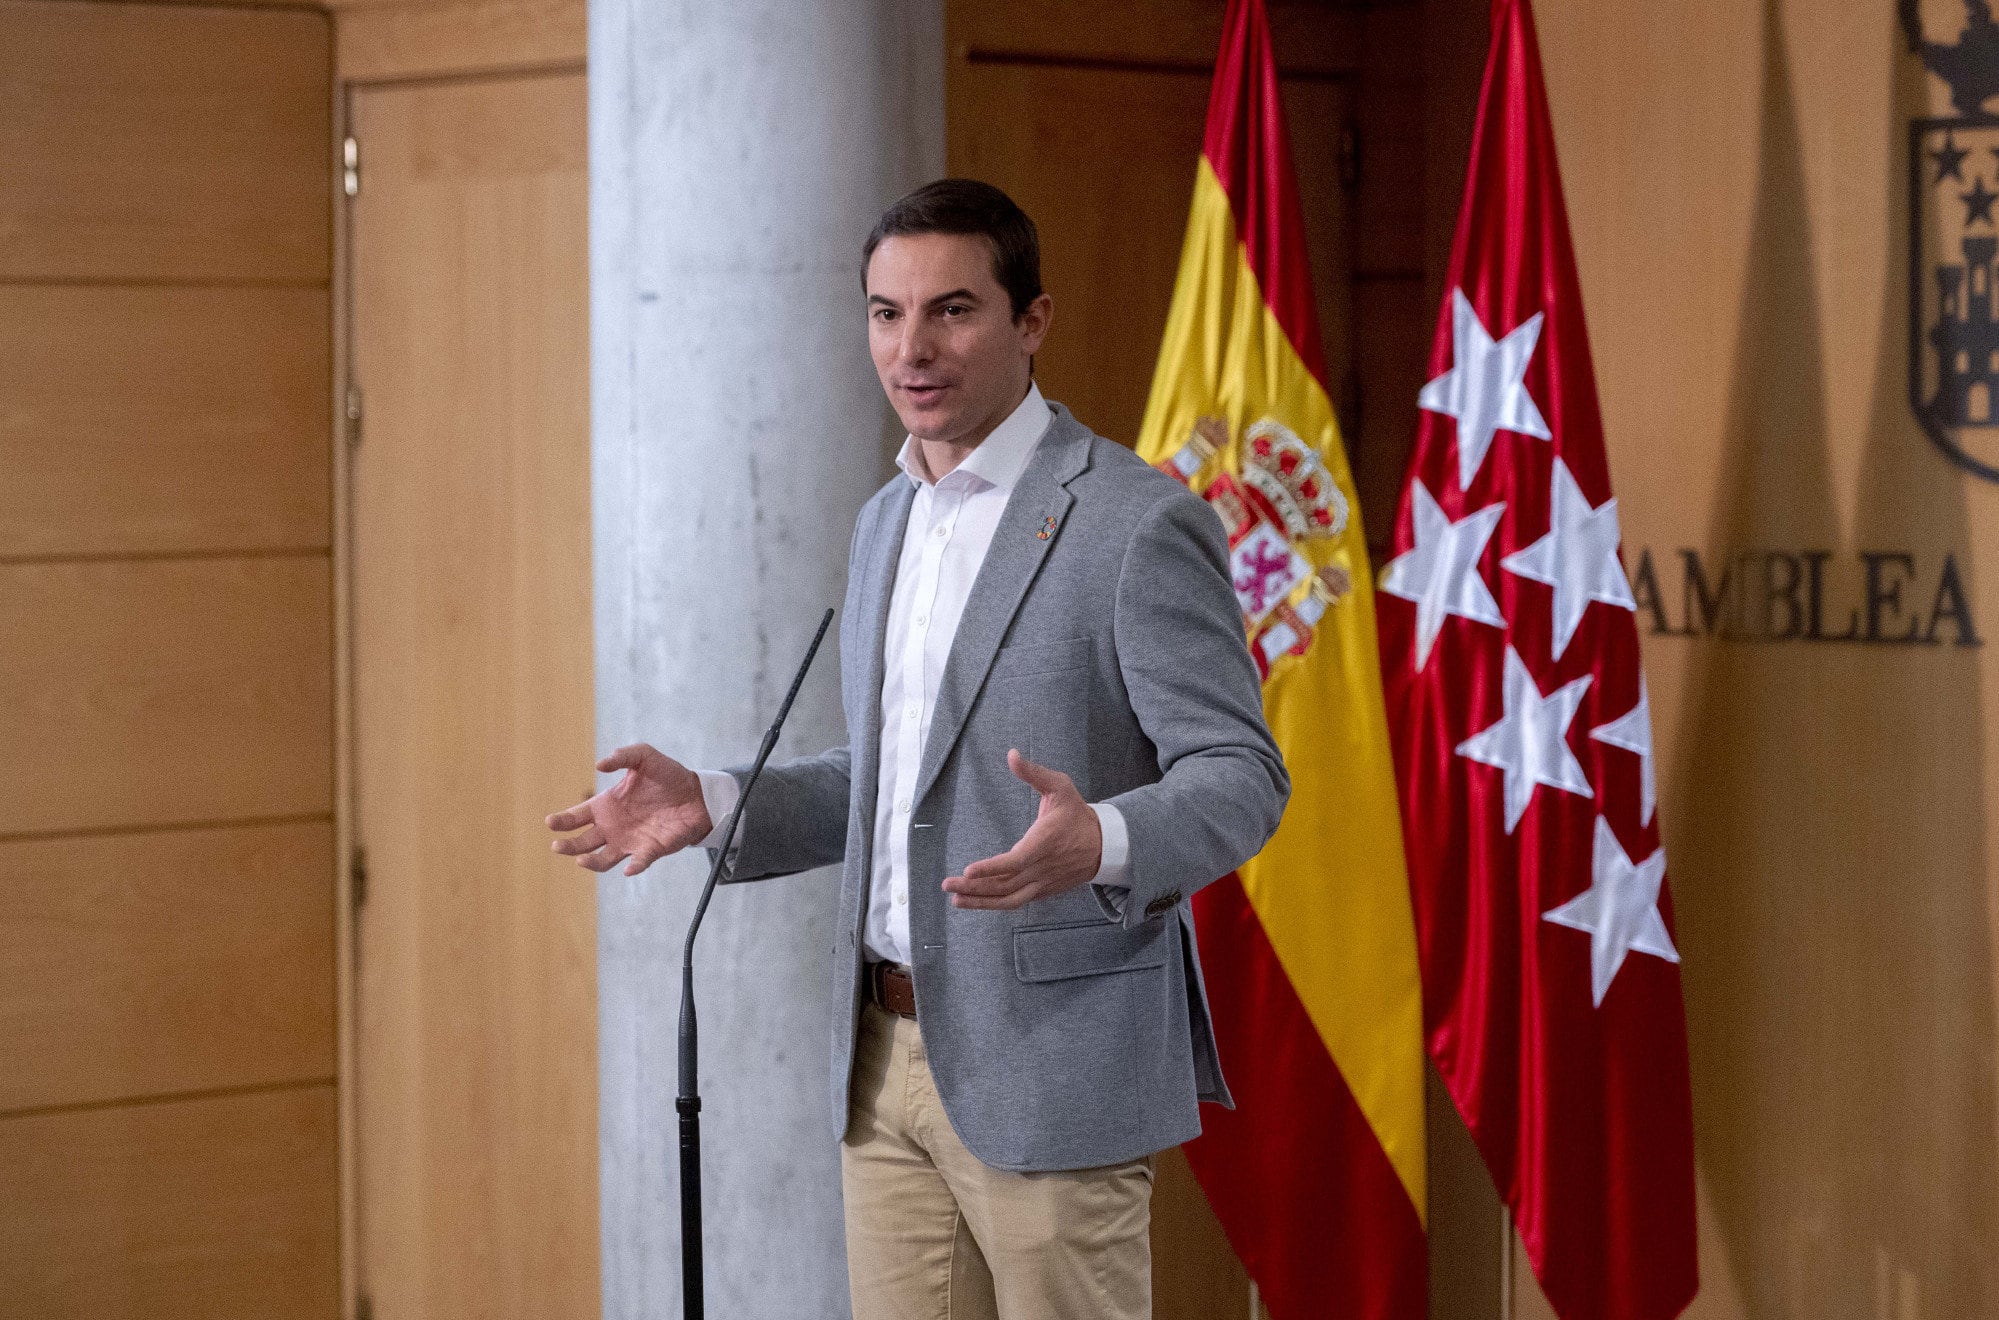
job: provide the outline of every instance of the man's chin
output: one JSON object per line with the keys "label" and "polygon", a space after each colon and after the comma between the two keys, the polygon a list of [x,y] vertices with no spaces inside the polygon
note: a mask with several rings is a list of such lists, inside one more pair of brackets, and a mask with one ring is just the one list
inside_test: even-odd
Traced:
{"label": "man's chin", "polygon": [[898,412],[899,418],[908,434],[921,441],[930,442],[947,442],[956,438],[968,429],[955,409],[913,409]]}

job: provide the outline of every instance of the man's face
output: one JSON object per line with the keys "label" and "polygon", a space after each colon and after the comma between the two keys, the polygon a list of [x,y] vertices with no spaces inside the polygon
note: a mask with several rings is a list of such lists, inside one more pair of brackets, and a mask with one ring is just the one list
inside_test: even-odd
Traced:
{"label": "man's face", "polygon": [[1046,333],[1051,314],[1050,298],[1042,294],[1016,320],[1007,294],[993,272],[993,248],[984,236],[931,233],[887,237],[876,247],[867,267],[870,350],[883,388],[906,430],[920,440],[975,445],[1014,409],[1027,391],[1031,359]]}

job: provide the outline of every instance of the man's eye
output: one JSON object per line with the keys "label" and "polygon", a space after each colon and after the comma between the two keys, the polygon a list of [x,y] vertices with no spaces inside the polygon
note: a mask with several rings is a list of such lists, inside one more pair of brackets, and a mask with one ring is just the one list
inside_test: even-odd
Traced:
{"label": "man's eye", "polygon": [[948,304],[942,310],[947,317],[952,317],[960,315],[969,310],[962,305],[954,304]]}
{"label": "man's eye", "polygon": [[885,322],[893,319],[894,314],[892,309],[882,308],[878,308],[872,313],[874,320]]}

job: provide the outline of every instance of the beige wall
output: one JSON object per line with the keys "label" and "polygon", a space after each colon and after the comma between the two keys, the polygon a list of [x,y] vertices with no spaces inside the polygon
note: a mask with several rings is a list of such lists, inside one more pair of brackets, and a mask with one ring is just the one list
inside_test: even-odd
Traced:
{"label": "beige wall", "polygon": [[[1675,888],[1693,1059],[1704,1251],[1699,1316],[1964,1317],[1999,1312],[1999,1126],[1995,1126],[1993,725],[1983,700],[1999,651],[1959,646],[1956,620],[1943,621],[1934,647],[1756,638],[1789,631],[1789,606],[1762,607],[1759,594],[1738,617],[1740,638],[1645,636],[1658,741],[1663,825]],[[1863,553],[1907,553],[1914,561],[1899,607],[1880,606],[1877,632],[1928,631],[1946,555],[1960,568],[1980,635],[1999,625],[1999,488],[1949,466],[1915,423],[1908,400],[1908,119],[1950,110],[1941,88],[1904,49],[1891,5],[1821,0],[1693,0],[1674,6],[1546,0],[1538,7],[1547,71],[1631,566],[1650,552],[1670,629],[1686,628],[1681,549],[1698,551],[1712,579],[1732,553],[1780,551],[1811,572],[1806,552],[1824,552],[1822,631],[1867,630]],[[1961,3],[1926,5],[1932,37],[1950,40],[1964,21]],[[1747,563],[1752,585],[1791,570],[1766,556]],[[1989,142],[1966,170],[1993,179]],[[1904,577],[1899,561],[1881,561],[1884,583]]]}
{"label": "beige wall", "polygon": [[0,1310],[39,1317],[332,1316],[336,1307],[336,1131],[328,429],[329,22],[314,13],[114,5],[0,2],[0,543],[0,1060]]}

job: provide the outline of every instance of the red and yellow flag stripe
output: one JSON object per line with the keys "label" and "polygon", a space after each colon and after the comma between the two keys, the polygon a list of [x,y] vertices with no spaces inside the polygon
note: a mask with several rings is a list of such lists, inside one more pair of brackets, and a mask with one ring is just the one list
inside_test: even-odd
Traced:
{"label": "red and yellow flag stripe", "polygon": [[[1265,711],[1292,773],[1293,793],[1281,828],[1258,858],[1196,897],[1196,919],[1224,1064],[1239,1109],[1208,1113],[1204,1135],[1187,1149],[1192,1166],[1276,1320],[1319,1315],[1398,1317],[1423,1314],[1425,1173],[1422,1019],[1416,944],[1378,660],[1371,573],[1351,477],[1328,395],[1303,227],[1262,0],[1231,0],[1176,289],[1137,451],[1214,499],[1226,524],[1243,502],[1278,507],[1252,493],[1299,474],[1257,461],[1251,428],[1272,419],[1311,447],[1338,493],[1332,519],[1285,538],[1312,574],[1286,598],[1297,611],[1245,619],[1266,662]],[[1272,555],[1269,530],[1236,536],[1238,586]]]}

